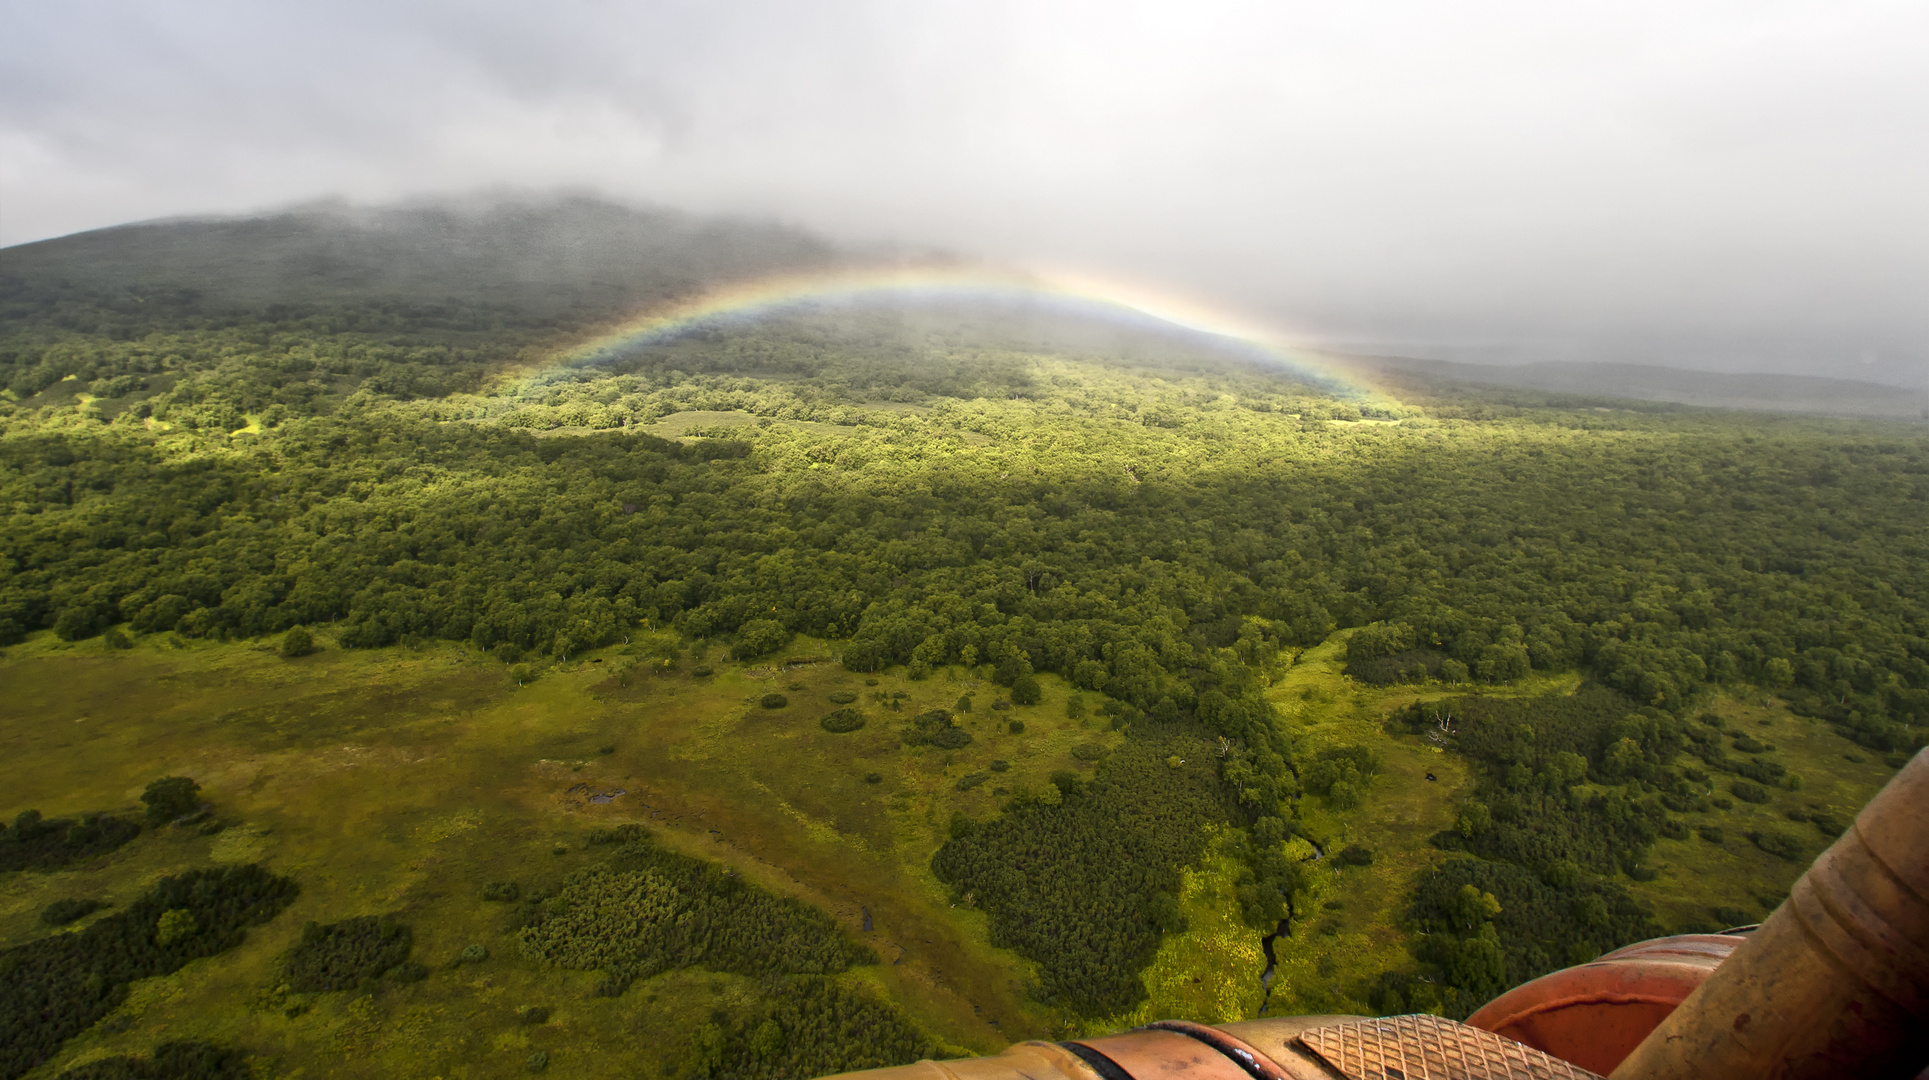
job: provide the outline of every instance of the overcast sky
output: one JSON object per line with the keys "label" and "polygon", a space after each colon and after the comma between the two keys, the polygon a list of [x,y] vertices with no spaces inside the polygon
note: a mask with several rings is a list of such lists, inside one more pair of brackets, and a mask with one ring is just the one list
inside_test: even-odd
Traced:
{"label": "overcast sky", "polygon": [[781,218],[847,240],[920,244],[1115,277],[1215,304],[1305,339],[1494,359],[1591,358],[1929,381],[1929,75],[1929,3],[1913,2],[1401,2],[1137,3],[1126,0],[855,2],[330,1],[326,3],[0,0],[0,243],[14,243],[158,215],[259,209],[338,194],[363,202],[505,185],[590,187],[629,199]]}

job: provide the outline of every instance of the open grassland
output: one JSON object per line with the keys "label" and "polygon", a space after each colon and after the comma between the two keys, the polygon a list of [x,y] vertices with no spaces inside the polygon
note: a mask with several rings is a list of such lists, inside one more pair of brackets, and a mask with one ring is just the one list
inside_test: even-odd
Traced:
{"label": "open grassland", "polygon": [[[550,669],[520,688],[501,664],[471,660],[453,648],[322,653],[290,662],[261,647],[171,644],[160,634],[125,653],[32,640],[0,663],[0,749],[9,759],[6,814],[37,807],[49,815],[130,806],[147,780],[169,772],[197,778],[229,827],[215,836],[162,829],[99,861],[54,874],[15,874],[0,882],[0,939],[10,945],[47,932],[34,918],[54,898],[92,895],[123,903],[160,876],[213,862],[259,861],[302,882],[300,901],[238,950],[136,989],[123,1030],[74,1039],[59,1065],[190,1036],[228,1042],[274,1059],[291,1075],[456,1075],[520,1062],[538,1048],[576,1076],[634,1076],[677,1063],[676,1037],[747,980],[693,971],[658,976],[613,999],[592,996],[593,973],[544,971],[517,956],[502,907],[479,899],[485,882],[512,881],[540,890],[599,857],[584,841],[591,828],[638,821],[670,847],[727,864],[753,882],[823,907],[883,959],[846,977],[870,983],[953,1048],[984,1051],[1042,1030],[1048,1019],[1023,997],[1023,963],[986,945],[981,921],[952,905],[927,868],[954,810],[985,815],[1019,787],[1043,788],[1051,770],[1091,770],[1071,748],[1119,737],[1065,718],[1064,688],[1049,678],[1043,703],[993,712],[994,689],[959,670],[918,682],[853,675],[831,664],[716,665],[713,677],[628,665],[622,646]],[[426,981],[368,998],[323,994],[303,1016],[285,1017],[275,967],[305,922],[394,913],[415,927],[416,957],[436,970]],[[961,721],[976,739],[961,750],[901,748],[896,730],[919,710],[949,706],[975,688],[978,703]],[[818,726],[836,690],[860,693],[867,726],[843,735]],[[994,759],[1009,764],[992,782],[958,791],[958,777],[987,770]],[[521,1026],[513,1010],[532,1004],[554,1009],[547,1024]],[[490,950],[488,962],[442,969],[472,943]],[[774,691],[790,703],[770,710],[757,702]]]}
{"label": "open grassland", "polygon": [[[1288,840],[1310,868],[1267,995],[1259,933],[1239,919],[1232,831],[1215,828],[1202,861],[1183,874],[1184,931],[1168,936],[1144,976],[1150,998],[1126,1015],[1082,1022],[1029,999],[1030,963],[992,945],[983,913],[954,903],[929,868],[955,814],[988,819],[1015,793],[1045,791],[1054,771],[1092,772],[1094,752],[1121,744],[1102,716],[1068,717],[1066,684],[1046,676],[1040,704],[992,710],[1004,692],[965,668],[939,668],[926,680],[854,674],[829,661],[830,646],[801,638],[784,657],[747,665],[700,657],[666,667],[648,636],[547,668],[514,669],[452,647],[322,652],[288,661],[266,646],[198,643],[156,633],[125,652],[37,636],[0,661],[0,751],[8,760],[7,816],[32,807],[52,816],[128,807],[156,775],[194,776],[227,826],[215,836],[178,828],[152,831],[116,853],[55,873],[15,873],[0,880],[0,943],[15,944],[50,932],[35,916],[60,897],[98,897],[122,905],[162,876],[212,864],[259,862],[302,883],[300,899],[236,950],[138,985],[115,1017],[74,1040],[37,1076],[111,1053],[143,1053],[164,1039],[203,1038],[245,1048],[279,1076],[482,1076],[518,1067],[538,1050],[570,1077],[676,1075],[688,1061],[687,1035],[715,1011],[752,998],[754,980],[693,969],[658,975],[613,998],[594,995],[595,973],[549,970],[519,956],[505,906],[481,900],[484,883],[508,880],[541,892],[606,853],[585,842],[591,829],[640,822],[667,847],[723,863],[752,882],[820,906],[882,959],[841,976],[894,1001],[950,1051],[988,1053],[1014,1038],[1119,1027],[1172,1015],[1219,1022],[1267,1014],[1369,1010],[1365,997],[1375,976],[1411,965],[1406,912],[1417,877],[1450,856],[1430,845],[1474,784],[1467,760],[1384,725],[1393,710],[1466,688],[1362,685],[1342,675],[1345,633],[1282,664],[1268,693],[1307,761],[1325,747],[1370,747],[1381,764],[1356,807],[1309,795],[1301,803],[1307,839]],[[1761,917],[1829,838],[1788,812],[1849,818],[1889,775],[1887,766],[1822,725],[1760,697],[1715,703],[1729,730],[1767,742],[1804,777],[1800,791],[1774,789],[1770,802],[1688,812],[1689,838],[1656,843],[1653,881],[1629,884],[1669,930],[1707,923],[1713,910]],[[410,923],[428,979],[376,993],[289,994],[278,969],[304,922],[392,914]],[[957,706],[970,693],[973,710],[957,714],[973,742],[957,750],[903,747],[898,730],[920,711]],[[1575,677],[1539,675],[1485,694],[1518,699],[1573,692]],[[847,734],[821,728],[835,695],[855,694],[867,725]],[[1775,828],[1801,843],[1799,859],[1770,855],[1747,836]],[[1374,852],[1370,865],[1343,865],[1334,854],[1355,844]],[[489,959],[455,966],[463,948],[480,944]],[[545,1023],[521,1022],[529,1006],[550,1008]]]}

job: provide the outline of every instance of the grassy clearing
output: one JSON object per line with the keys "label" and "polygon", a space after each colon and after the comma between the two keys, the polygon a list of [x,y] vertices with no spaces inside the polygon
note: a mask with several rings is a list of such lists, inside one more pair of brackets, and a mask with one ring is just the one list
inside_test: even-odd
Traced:
{"label": "grassy clearing", "polygon": [[[197,778],[229,827],[219,833],[152,831],[114,854],[60,872],[0,877],[0,941],[11,944],[58,931],[38,924],[38,911],[63,896],[124,903],[160,877],[209,864],[261,861],[304,887],[293,907],[234,951],[137,986],[119,1017],[77,1038],[40,1075],[104,1055],[146,1052],[161,1039],[205,1038],[245,1047],[281,1076],[469,1076],[516,1068],[539,1049],[570,1076],[672,1075],[686,1050],[677,1040],[720,1006],[747,999],[750,980],[692,970],[657,976],[612,999],[592,996],[595,973],[544,970],[518,957],[501,906],[479,899],[484,882],[508,880],[539,889],[604,856],[583,842],[590,828],[640,821],[667,847],[726,863],[760,885],[818,904],[884,960],[840,977],[876,989],[956,1052],[990,1052],[1013,1038],[1046,1036],[1065,1022],[1025,997],[1028,963],[990,945],[982,914],[953,906],[928,866],[955,812],[988,818],[1011,792],[1043,789],[1054,769],[1092,770],[1071,752],[1083,743],[1118,744],[1101,717],[1067,718],[1067,686],[1047,676],[1040,705],[994,712],[1001,691],[970,671],[943,668],[926,680],[850,674],[831,662],[727,664],[711,656],[712,676],[654,668],[644,639],[548,668],[519,688],[505,666],[451,648],[323,652],[291,662],[264,645],[215,645],[152,635],[125,652],[38,636],[0,659],[0,751],[9,760],[6,815],[136,808],[142,786],[167,772]],[[1281,940],[1269,1014],[1364,1010],[1363,989],[1377,973],[1409,962],[1401,921],[1413,879],[1443,856],[1427,844],[1473,779],[1461,759],[1381,726],[1389,711],[1447,688],[1366,688],[1340,675],[1343,635],[1298,657],[1270,690],[1302,748],[1370,745],[1382,762],[1359,807],[1341,810],[1309,795],[1304,819],[1329,852],[1357,843],[1375,851],[1369,867],[1319,861],[1290,938]],[[1802,791],[1775,790],[1771,804],[1684,815],[1690,825],[1719,824],[1725,840],[1660,841],[1653,860],[1659,879],[1630,885],[1671,927],[1704,920],[1715,907],[1762,915],[1805,865],[1761,852],[1744,834],[1773,826],[1800,837],[1812,855],[1827,839],[1787,811],[1826,809],[1845,822],[1891,771],[1826,728],[1757,698],[1716,703],[1728,726],[1776,744],[1805,777]],[[1240,923],[1232,893],[1237,868],[1222,833],[1183,882],[1188,931],[1168,938],[1145,977],[1152,998],[1133,1013],[1087,1027],[1106,1030],[1168,1015],[1222,1021],[1254,1016],[1261,1005],[1259,934]],[[429,979],[370,997],[279,993],[276,966],[305,923],[391,913],[411,924]],[[901,747],[896,729],[926,708],[953,708],[966,692],[975,702],[959,719],[974,741],[959,750]],[[867,726],[842,735],[818,727],[835,693],[857,693]],[[1528,696],[1574,689],[1573,678],[1543,678],[1500,692]],[[465,946],[482,943],[492,956],[481,964],[447,967]],[[553,1009],[546,1023],[523,1025],[515,1010],[539,1004]],[[826,643],[798,640],[788,656],[830,656]],[[767,710],[757,700],[774,689],[790,704]]]}
{"label": "grassy clearing", "polygon": [[[1023,996],[1024,964],[986,945],[982,919],[953,907],[927,867],[955,810],[986,817],[1011,789],[1043,787],[1053,769],[1091,769],[1070,754],[1081,743],[1119,738],[1065,717],[1066,687],[1049,678],[1041,705],[993,712],[998,689],[959,669],[919,682],[852,675],[834,665],[722,664],[707,678],[637,666],[621,680],[611,673],[634,658],[619,647],[550,668],[519,688],[504,667],[450,647],[352,652],[332,648],[291,662],[264,645],[211,645],[153,635],[124,653],[37,636],[0,661],[0,749],[12,763],[3,814],[133,808],[144,783],[166,772],[195,777],[229,824],[222,833],[150,832],[113,855],[56,874],[14,874],[0,880],[0,940],[10,944],[50,932],[35,919],[49,901],[70,895],[124,901],[161,876],[212,863],[258,860],[301,881],[300,901],[238,950],[137,989],[121,1020],[74,1039],[50,1069],[183,1037],[231,1042],[274,1061],[278,1075],[427,1076],[499,1071],[543,1049],[572,1075],[625,1077],[676,1068],[676,1038],[712,1007],[748,993],[745,979],[689,971],[651,978],[617,999],[592,997],[593,974],[543,971],[517,957],[501,905],[479,899],[486,881],[548,886],[607,853],[583,842],[589,828],[640,821],[668,847],[727,863],[754,882],[820,905],[884,958],[845,977],[877,987],[951,1048],[983,1052],[1046,1030],[1050,1019]],[[436,970],[426,981],[369,998],[319,994],[293,1019],[275,990],[277,961],[307,922],[394,913],[415,927],[415,957]],[[895,729],[922,709],[951,706],[975,690],[971,745],[955,751],[898,747]],[[836,735],[817,726],[837,690],[859,692],[867,727]],[[465,946],[481,942],[493,955],[483,964],[445,967]],[[513,1010],[538,1003],[555,1010],[546,1024],[522,1026]],[[992,781],[959,792],[957,778],[1008,762]],[[755,704],[774,688],[791,701],[779,710]],[[798,641],[791,655],[808,656],[817,643]]]}
{"label": "grassy clearing", "polygon": [[[1894,773],[1882,757],[1841,737],[1822,720],[1794,715],[1777,699],[1760,691],[1723,696],[1711,709],[1733,734],[1746,734],[1777,749],[1769,753],[1803,779],[1800,791],[1769,787],[1770,802],[1756,805],[1732,798],[1729,790],[1734,778],[1717,774],[1712,782],[1717,794],[1730,798],[1732,808],[1679,814],[1691,831],[1687,840],[1658,839],[1652,862],[1659,875],[1654,882],[1630,884],[1631,891],[1653,906],[1667,927],[1729,921],[1739,912],[1749,922],[1765,918],[1809,864],[1835,837],[1809,822],[1791,820],[1791,813],[1806,817],[1823,812],[1845,826]],[[1749,840],[1748,833],[1760,830],[1780,832],[1798,842],[1800,855],[1793,861],[1768,853]],[[1720,841],[1705,839],[1699,830],[1711,826],[1721,831]],[[1727,918],[1715,917],[1719,908]]]}

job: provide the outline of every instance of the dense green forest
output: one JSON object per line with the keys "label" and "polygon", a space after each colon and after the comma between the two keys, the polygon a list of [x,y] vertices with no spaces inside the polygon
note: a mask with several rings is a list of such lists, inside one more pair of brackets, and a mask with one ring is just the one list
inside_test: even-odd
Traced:
{"label": "dense green forest", "polygon": [[[1468,1011],[1501,987],[1662,928],[1629,894],[1655,836],[1690,836],[1681,814],[1800,780],[1705,712],[1717,691],[1760,687],[1879,755],[1900,756],[1928,740],[1929,447],[1920,428],[1484,396],[1397,402],[1180,333],[1092,325],[1089,312],[1011,319],[957,305],[808,305],[702,322],[676,335],[573,364],[543,363],[638,300],[688,294],[747,260],[709,262],[619,297],[533,302],[511,287],[440,296],[421,276],[294,299],[172,281],[127,282],[10,254],[0,274],[0,644],[45,631],[71,642],[247,640],[312,629],[350,650],[451,642],[518,666],[516,679],[647,630],[678,635],[662,660],[784,657],[798,635],[832,649],[849,672],[983,670],[1013,703],[1037,703],[1041,675],[1062,678],[1127,742],[1092,771],[1008,794],[989,817],[956,819],[931,868],[963,903],[986,911],[993,942],[1036,962],[1035,996],[1078,1017],[1114,1015],[1145,997],[1138,976],[1179,918],[1178,874],[1201,857],[1209,827],[1238,829],[1240,915],[1257,934],[1295,917],[1305,869],[1282,845],[1308,832],[1304,796],[1346,806],[1369,786],[1375,762],[1351,751],[1305,752],[1265,690],[1298,652],[1348,628],[1347,672],[1367,685],[1451,685],[1464,696],[1413,705],[1388,723],[1472,758],[1479,780],[1437,845],[1453,854],[1414,890],[1409,921],[1428,943],[1372,989],[1374,1007]],[[792,909],[641,844],[522,906],[521,948],[536,962],[606,971],[606,993],[663,970],[700,966],[778,979],[769,993],[707,1028],[700,1056],[717,1075],[786,1075],[775,1063],[804,1030],[889,1030],[878,1062],[924,1051],[930,1040],[844,984],[817,980],[868,958]],[[313,988],[346,987],[408,964],[407,928],[372,921],[316,927]],[[22,824],[0,839],[9,866],[111,848],[125,839],[108,818]],[[1467,692],[1573,670],[1586,680],[1575,696],[1523,702]],[[679,928],[585,952],[577,931],[619,908],[630,924]],[[962,728],[905,717],[904,744],[932,754],[970,743]],[[805,244],[788,248],[792,266],[825,257]]]}

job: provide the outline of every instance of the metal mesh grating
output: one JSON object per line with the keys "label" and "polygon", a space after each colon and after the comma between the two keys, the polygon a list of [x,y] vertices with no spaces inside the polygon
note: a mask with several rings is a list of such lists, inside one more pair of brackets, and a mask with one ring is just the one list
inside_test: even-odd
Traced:
{"label": "metal mesh grating", "polygon": [[1318,1028],[1301,1034],[1298,1041],[1350,1080],[1602,1080],[1598,1075],[1533,1048],[1480,1029],[1429,1015],[1408,1015]]}

